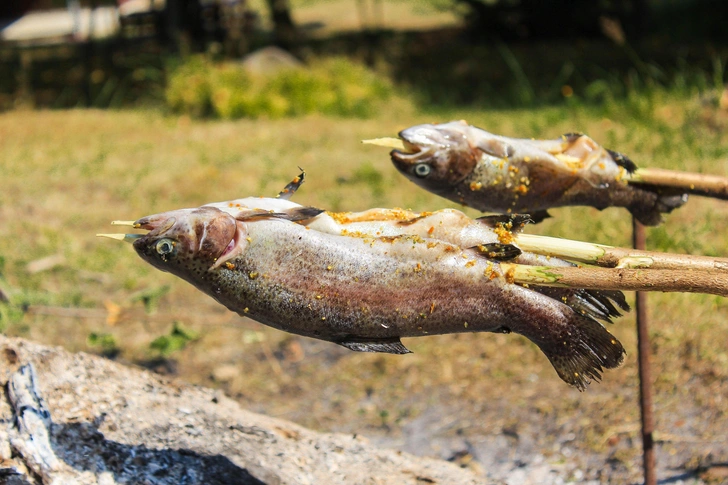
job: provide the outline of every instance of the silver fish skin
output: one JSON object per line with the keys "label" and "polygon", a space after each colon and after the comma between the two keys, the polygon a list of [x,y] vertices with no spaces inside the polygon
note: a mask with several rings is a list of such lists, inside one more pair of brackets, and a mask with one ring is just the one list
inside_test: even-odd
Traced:
{"label": "silver fish skin", "polygon": [[408,353],[399,338],[463,332],[517,332],[534,342],[545,353],[563,381],[583,390],[590,381],[601,379],[602,370],[619,366],[625,349],[599,322],[573,311],[567,305],[531,290],[507,282],[498,264],[473,251],[440,241],[412,236],[388,237],[353,237],[327,234],[294,222],[312,215],[298,208],[269,217],[237,218],[212,206],[172,211],[143,218],[135,223],[150,232],[132,244],[141,258],[158,268],[184,279],[231,310],[280,330],[336,343],[357,351]]}
{"label": "silver fish skin", "polygon": [[[523,224],[514,225],[512,221],[497,217],[487,217],[473,220],[461,211],[450,209],[420,213],[402,209],[391,209],[377,208],[355,213],[349,212],[341,213],[325,212],[301,223],[312,229],[329,234],[357,237],[382,237],[413,236],[443,241],[465,249],[478,247],[503,248],[505,257],[501,258],[519,264],[542,266],[575,266],[574,264],[557,258],[521,251],[514,246],[513,233],[521,230]],[[620,309],[628,312],[630,308],[622,292],[532,286],[533,289],[565,303],[576,311],[610,323],[612,318],[621,316]],[[230,201],[207,204],[206,207],[215,207],[237,217],[268,211],[273,213],[304,207],[296,203],[275,198],[250,197]]]}
{"label": "silver fish skin", "polygon": [[496,135],[461,121],[440,124],[426,124],[410,127],[398,133],[407,150],[393,150],[390,155],[395,167],[410,180],[419,186],[445,198],[482,211],[506,214],[530,214],[538,219],[545,217],[547,209],[565,206],[590,206],[601,210],[610,207],[625,207],[644,225],[657,225],[663,220],[661,215],[681,206],[687,201],[687,194],[656,187],[629,184],[630,173],[636,170],[635,164],[625,156],[604,148],[586,135],[568,134],[554,140],[519,139]]}

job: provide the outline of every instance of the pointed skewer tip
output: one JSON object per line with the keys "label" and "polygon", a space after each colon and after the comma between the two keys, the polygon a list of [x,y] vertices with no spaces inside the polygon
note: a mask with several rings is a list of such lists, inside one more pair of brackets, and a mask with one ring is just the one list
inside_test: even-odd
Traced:
{"label": "pointed skewer tip", "polygon": [[360,142],[363,144],[369,144],[391,148],[402,150],[406,149],[405,148],[402,140],[398,138],[385,137],[379,138],[363,140]]}

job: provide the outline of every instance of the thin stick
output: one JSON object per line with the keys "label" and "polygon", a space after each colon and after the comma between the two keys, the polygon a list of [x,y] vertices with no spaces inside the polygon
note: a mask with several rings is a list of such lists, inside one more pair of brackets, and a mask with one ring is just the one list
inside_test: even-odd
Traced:
{"label": "thin stick", "polygon": [[506,275],[506,279],[519,284],[590,289],[677,292],[687,292],[713,294],[728,297],[728,272],[722,271],[678,269],[670,270],[582,267],[556,267],[536,266],[502,263],[500,264]]}
{"label": "thin stick", "polygon": [[728,200],[728,177],[719,176],[652,168],[648,169],[639,169],[629,178],[629,183],[653,185],[663,187],[669,187],[681,190],[691,194],[724,200]]}
{"label": "thin stick", "polygon": [[557,257],[573,261],[611,268],[628,268],[673,269],[677,270],[684,269],[723,271],[728,272],[728,258],[672,254],[609,246],[557,238],[527,234],[514,234],[515,243],[521,250],[543,255]]}
{"label": "thin stick", "polygon": [[[644,481],[645,485],[656,485],[656,461],[653,436],[654,426],[654,418],[652,394],[652,381],[650,361],[650,350],[647,307],[647,294],[643,292],[636,292],[635,310],[638,344],[638,367],[640,394],[641,433],[642,437]],[[633,217],[633,245],[635,249],[642,250],[646,249],[646,236],[644,227]]]}

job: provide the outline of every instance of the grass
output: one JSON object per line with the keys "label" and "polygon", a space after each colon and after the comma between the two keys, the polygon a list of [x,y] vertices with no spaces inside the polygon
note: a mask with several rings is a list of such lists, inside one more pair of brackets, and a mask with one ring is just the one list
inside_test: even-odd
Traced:
{"label": "grass", "polygon": [[[590,108],[578,103],[528,110],[417,112],[404,103],[366,120],[310,116],[299,119],[219,121],[199,121],[142,111],[18,111],[0,114],[0,286],[10,303],[0,303],[0,317],[6,333],[72,349],[111,354],[123,362],[151,362],[161,353],[149,344],[175,327],[200,338],[187,340],[172,353],[179,376],[188,381],[221,388],[250,409],[287,418],[317,429],[374,435],[396,443],[403,427],[437,408],[448,416],[439,433],[452,439],[483,440],[483,436],[529,434],[552,461],[575,462],[591,455],[610,462],[626,481],[639,478],[636,347],[631,317],[619,319],[612,329],[628,349],[627,363],[581,394],[562,383],[536,347],[515,335],[468,334],[411,339],[404,343],[416,353],[406,356],[359,354],[325,343],[288,335],[234,315],[187,284],[142,263],[129,246],[95,238],[94,233],[110,232],[109,221],[251,195],[275,195],[303,166],[308,180],[294,198],[299,202],[333,210],[360,210],[375,206],[435,210],[453,205],[404,181],[389,162],[386,150],[359,144],[360,139],[391,135],[416,123],[462,119],[497,133],[514,136],[552,137],[579,130],[628,155],[640,165],[728,175],[728,116],[706,97],[678,97],[656,90],[649,99],[637,98]],[[728,395],[727,300],[705,295],[651,294],[649,298],[656,385],[657,430],[686,439],[663,441],[660,449],[700,458],[710,442],[725,440],[728,421],[724,399]],[[724,203],[696,199],[669,217],[666,225],[648,231],[649,249],[726,256],[728,216]],[[554,217],[530,231],[614,245],[629,245],[630,221],[625,210],[554,209]],[[28,274],[27,263],[59,253],[66,262],[42,273]],[[564,456],[550,441],[572,431],[576,437],[570,445],[583,457]],[[52,314],[57,306],[79,311],[74,318]]]}

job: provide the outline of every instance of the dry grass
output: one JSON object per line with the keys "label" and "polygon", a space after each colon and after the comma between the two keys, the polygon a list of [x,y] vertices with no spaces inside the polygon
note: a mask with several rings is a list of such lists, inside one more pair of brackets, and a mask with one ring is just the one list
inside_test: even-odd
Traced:
{"label": "dry grass", "polygon": [[[275,195],[297,172],[297,165],[307,169],[308,181],[295,197],[298,202],[335,210],[359,210],[375,206],[398,206],[431,211],[451,204],[417,189],[398,175],[381,148],[360,145],[360,139],[391,135],[412,124],[461,118],[495,132],[511,135],[548,137],[579,130],[631,156],[640,165],[728,174],[726,139],[694,102],[663,99],[659,107],[636,116],[626,104],[595,112],[580,107],[519,111],[422,114],[399,108],[368,121],[314,117],[268,121],[200,122],[148,112],[13,112],[0,115],[0,275],[0,286],[17,306],[29,304],[100,310],[80,319],[32,312],[5,318],[6,332],[77,350],[98,350],[87,345],[89,332],[113,334],[121,349],[118,359],[138,363],[154,357],[147,346],[155,337],[168,332],[175,320],[201,333],[201,338],[174,356],[178,374],[186,380],[223,389],[249,408],[325,430],[371,434],[410,450],[401,429],[434,411],[439,416],[433,434],[478,442],[502,435],[530,436],[551,459],[591,468],[596,478],[606,459],[626,480],[639,477],[636,354],[633,324],[627,316],[612,327],[629,352],[625,365],[582,394],[563,384],[534,345],[514,335],[470,334],[411,339],[405,343],[416,353],[405,356],[357,354],[327,343],[291,336],[234,315],[185,283],[142,263],[128,246],[93,237],[96,232],[108,232],[110,219],[131,219],[166,210],[251,195]],[[701,295],[652,294],[650,298],[655,372],[658,430],[688,441],[669,439],[660,450],[700,462],[709,450],[726,454],[728,375],[728,306],[725,299]],[[696,199],[669,218],[667,226],[649,231],[648,243],[653,249],[725,255],[728,212],[724,203]],[[628,213],[617,210],[561,209],[533,232],[620,245],[629,244]],[[66,262],[51,270],[29,275],[27,263],[60,253]],[[562,454],[557,438],[570,432],[577,436],[569,445],[579,456]],[[143,295],[161,292],[155,312],[144,311]],[[122,306],[120,318],[107,323],[104,302]],[[684,115],[685,122],[676,122],[669,109]],[[438,454],[434,446],[416,451]]]}

